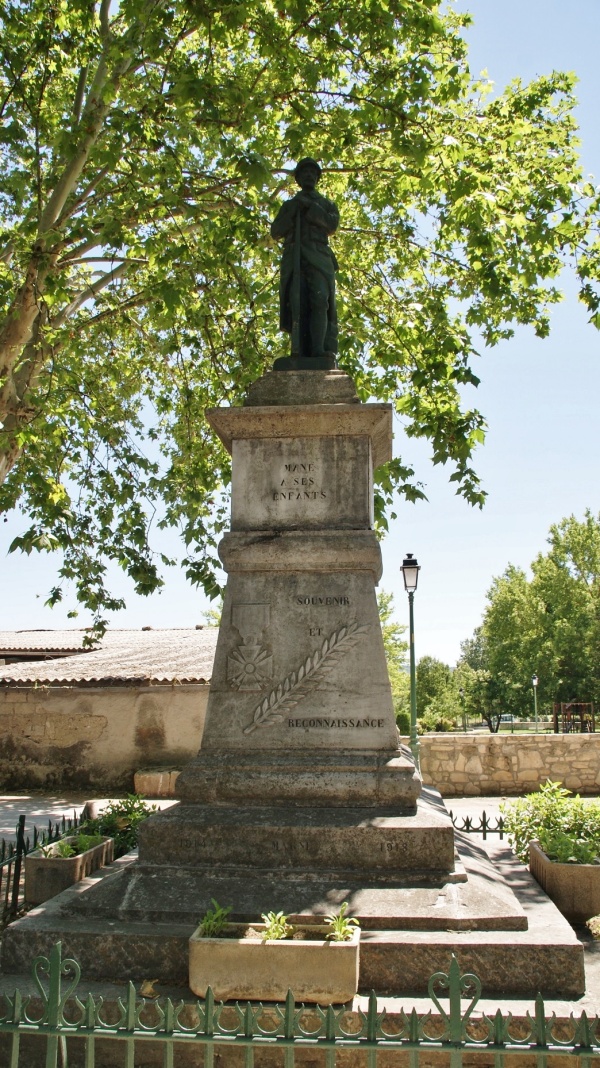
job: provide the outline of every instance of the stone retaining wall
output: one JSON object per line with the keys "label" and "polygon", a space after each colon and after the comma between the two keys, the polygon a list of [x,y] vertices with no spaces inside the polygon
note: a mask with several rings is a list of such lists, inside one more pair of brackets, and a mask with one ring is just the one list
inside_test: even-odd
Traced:
{"label": "stone retaining wall", "polygon": [[561,782],[570,790],[584,794],[600,794],[600,734],[540,735],[482,734],[429,734],[421,737],[421,767],[424,783],[436,786],[444,797],[465,796],[519,795],[534,791],[548,779]]}

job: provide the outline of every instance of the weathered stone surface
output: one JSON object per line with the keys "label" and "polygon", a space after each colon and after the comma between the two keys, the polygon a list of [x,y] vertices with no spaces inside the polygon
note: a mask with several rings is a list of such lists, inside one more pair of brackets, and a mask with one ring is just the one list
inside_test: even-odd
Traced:
{"label": "weathered stone surface", "polygon": [[180,766],[188,762],[199,749],[209,691],[208,683],[183,685],[78,687],[67,685],[38,686],[23,693],[13,686],[0,687],[0,750],[2,754],[2,781],[4,789],[56,789],[57,785],[106,794],[112,791],[123,793],[132,790],[134,771],[141,765],[173,763]]}
{"label": "weathered stone surface", "polygon": [[338,531],[325,531],[270,530],[250,533],[245,532],[227,533],[219,544],[219,554],[226,572],[252,572],[271,571],[328,573],[352,571],[366,571],[371,573],[374,585],[379,582],[382,572],[382,562],[380,544],[374,532],[370,530]]}
{"label": "weathered stone surface", "polygon": [[134,791],[146,797],[157,798],[171,798],[175,796],[175,786],[180,773],[180,769],[150,769],[137,771],[134,776]]}
{"label": "weathered stone surface", "polygon": [[[472,734],[424,735],[421,739],[421,769],[424,782],[434,784],[445,797],[467,794],[475,796],[489,794],[519,795],[539,788],[547,779],[564,782],[569,788],[588,795],[596,795],[600,781],[600,734],[527,735],[516,733],[493,735],[482,733]],[[481,765],[481,771],[471,767],[465,772],[466,781],[458,783],[453,774],[458,769],[464,770],[466,763],[476,753]]]}
{"label": "weathered stone surface", "polygon": [[[531,997],[533,991],[541,990],[545,996],[578,997],[584,992],[583,949],[569,925],[510,851],[500,848],[493,869],[479,847],[457,835],[469,882],[424,890],[331,884],[329,897],[319,897],[327,885],[284,873],[268,885],[265,871],[263,889],[275,909],[301,890],[307,903],[297,917],[320,916],[338,902],[349,899],[352,913],[364,916],[360,962],[360,988],[401,995],[426,992],[429,978],[437,970],[446,970],[454,952],[463,971],[472,970],[480,977],[486,997],[510,994]],[[135,982],[159,974],[163,983],[187,984],[187,943],[201,913],[187,924],[177,920],[184,896],[176,880],[168,887],[158,867],[154,869],[154,887],[172,909],[170,922],[127,920],[127,906],[136,902],[136,889],[133,880],[125,896],[118,884],[128,869],[135,873],[131,858],[123,858],[110,869],[105,869],[8,927],[3,939],[3,972],[24,973],[37,953],[46,955],[60,937],[64,956],[73,956],[80,962],[84,979],[105,979],[111,975],[131,977]],[[90,901],[89,911],[74,908],[74,902],[87,896],[93,883],[108,885],[114,880],[121,894],[120,905],[109,918]],[[204,893],[226,903],[227,883],[207,872]],[[178,877],[198,887],[198,871],[188,874],[183,869]],[[520,905],[509,907],[506,878]],[[245,878],[246,894],[254,894],[254,881]],[[379,926],[370,922],[378,915]],[[523,914],[529,926],[523,929]]]}
{"label": "weathered stone surface", "polygon": [[397,815],[380,807],[369,809],[337,808],[241,807],[194,804],[177,806],[158,816],[150,817],[140,828],[139,842],[140,862],[146,863],[220,868],[243,865],[254,868],[260,856],[260,868],[311,872],[332,871],[449,873],[454,867],[454,836],[451,821],[445,813],[425,804],[412,816]]}
{"label": "weathered stone surface", "polygon": [[[217,1000],[247,999],[284,1002],[292,987],[297,1001],[328,1005],[349,1001],[357,993],[359,977],[359,953],[360,931],[356,928],[350,941],[339,943],[327,941],[328,927],[313,927],[314,934],[307,928],[299,927],[307,933],[304,940],[264,941],[258,936],[251,938],[226,938],[206,938],[196,932],[191,936],[189,946],[189,986],[194,993],[204,999],[210,986]],[[264,924],[257,924],[257,930],[264,930]]]}
{"label": "weathered stone surface", "polygon": [[388,404],[323,404],[314,406],[290,405],[241,408],[232,407],[206,410],[207,419],[227,449],[231,452],[233,440],[363,436],[370,438],[372,449],[372,463],[376,468],[392,459],[392,406]]}
{"label": "weathered stone surface", "polygon": [[237,531],[295,529],[367,529],[373,526],[373,495],[371,477],[372,470],[370,440],[366,436],[270,438],[266,439],[234,440],[232,446],[232,496],[231,529]]}
{"label": "weathered stone surface", "polygon": [[[356,750],[388,751],[397,749],[397,733],[372,576],[370,572],[323,573],[230,573],[225,595],[201,750],[233,751],[314,749],[335,751]],[[179,778],[178,789],[184,789],[190,765]]]}
{"label": "weathered stone surface", "polygon": [[224,753],[202,749],[192,764],[188,765],[183,782],[178,778],[177,793],[182,800],[209,803],[234,803],[238,805],[285,803],[288,807],[302,805],[333,806],[360,805],[393,806],[396,812],[410,814],[414,811],[421,789],[421,781],[408,750],[403,749],[377,753],[357,751],[342,753],[307,748],[280,753],[266,749]]}
{"label": "weathered stone surface", "polygon": [[349,375],[340,370],[318,371],[320,370],[299,371],[269,372],[252,384],[248,389],[244,405],[248,406],[346,404],[358,404],[358,399],[353,381]]}

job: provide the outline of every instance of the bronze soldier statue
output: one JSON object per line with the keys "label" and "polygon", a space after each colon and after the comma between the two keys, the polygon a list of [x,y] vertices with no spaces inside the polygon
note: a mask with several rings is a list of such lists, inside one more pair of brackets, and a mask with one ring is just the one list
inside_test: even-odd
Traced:
{"label": "bronze soldier statue", "polygon": [[335,204],[317,192],[316,188],[322,169],[314,159],[307,157],[299,162],[293,174],[301,191],[282,205],[271,227],[272,238],[284,240],[280,274],[280,328],[291,334],[291,356],[275,360],[274,369],[335,369],[338,344],[338,332],[335,296],[335,272],[338,266],[335,256],[329,246],[328,237],[336,231],[339,221],[339,213]]}

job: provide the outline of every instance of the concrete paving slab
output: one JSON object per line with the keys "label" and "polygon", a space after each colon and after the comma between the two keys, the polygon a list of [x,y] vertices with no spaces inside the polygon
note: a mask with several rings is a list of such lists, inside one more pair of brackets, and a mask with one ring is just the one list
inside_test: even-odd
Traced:
{"label": "concrete paving slab", "polygon": [[[10,842],[16,840],[16,831],[19,815],[24,814],[26,818],[26,834],[31,835],[34,825],[39,830],[46,829],[50,820],[53,824],[59,822],[63,816],[67,819],[79,816],[86,804],[93,805],[98,810],[116,798],[104,798],[92,797],[88,794],[66,792],[54,794],[45,793],[41,794],[24,792],[19,794],[0,794],[0,838]],[[176,800],[163,798],[156,799],[146,798],[148,804],[157,805],[160,809],[167,808],[175,804]]]}

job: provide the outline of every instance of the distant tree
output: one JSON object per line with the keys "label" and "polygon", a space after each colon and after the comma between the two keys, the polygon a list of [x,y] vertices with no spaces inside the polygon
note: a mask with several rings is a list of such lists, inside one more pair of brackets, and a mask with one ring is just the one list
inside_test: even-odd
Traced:
{"label": "distant tree", "polygon": [[435,657],[426,655],[417,662],[416,675],[417,716],[422,716],[434,699],[438,697],[447,690],[451,683],[452,675],[451,667]]}
{"label": "distant tree", "polygon": [[426,730],[449,730],[459,722],[461,711],[460,699],[452,668],[440,660],[430,656],[424,656],[418,661],[416,673],[417,713],[421,729]]}
{"label": "distant tree", "polygon": [[407,667],[408,644],[404,639],[405,627],[393,619],[394,607],[393,595],[382,590],[377,594],[377,600],[387,664],[396,718],[400,731],[404,734],[408,733],[410,726],[410,679]]}
{"label": "distant tree", "polygon": [[542,637],[539,601],[524,571],[509,564],[503,576],[494,580],[488,594],[488,606],[485,614],[483,628],[487,660],[486,668],[490,676],[490,691],[493,695],[494,708],[499,714],[508,713],[523,717],[530,717],[532,710],[532,687],[531,680],[538,667]]}
{"label": "distant tree", "polygon": [[540,554],[532,564],[531,594],[537,609],[539,621],[538,653],[535,668],[539,678],[539,690],[542,700],[568,701],[573,700],[600,702],[600,514],[596,516],[588,509],[581,521],[571,515],[550,528],[548,540],[550,548],[546,554]]}
{"label": "distant tree", "polygon": [[533,711],[532,675],[539,676],[538,697],[541,706],[549,707],[555,701],[600,701],[600,519],[587,510],[581,522],[572,515],[551,527],[548,539],[549,551],[538,555],[531,565],[532,576],[529,580],[523,570],[510,564],[501,577],[493,580],[482,624],[471,639],[463,643],[461,661],[473,674],[465,689],[470,708],[479,711],[492,727],[503,712],[529,718]]}
{"label": "distant tree", "polygon": [[463,700],[465,712],[469,716],[487,723],[491,733],[497,733],[503,708],[494,685],[494,681],[487,667],[487,651],[482,627],[475,631],[474,637],[461,643],[461,657],[458,662],[456,672],[464,692]]}

